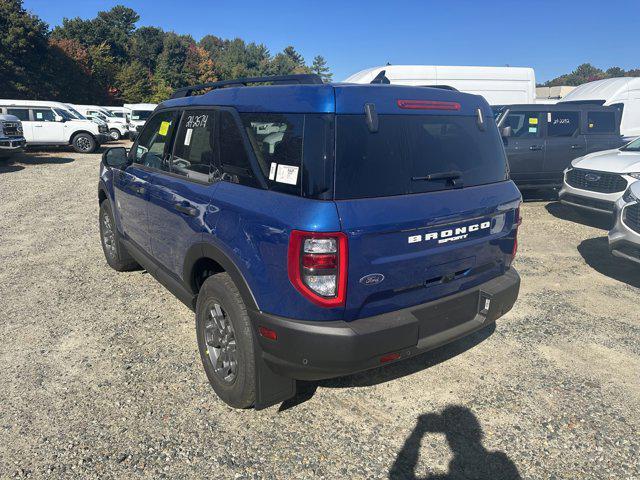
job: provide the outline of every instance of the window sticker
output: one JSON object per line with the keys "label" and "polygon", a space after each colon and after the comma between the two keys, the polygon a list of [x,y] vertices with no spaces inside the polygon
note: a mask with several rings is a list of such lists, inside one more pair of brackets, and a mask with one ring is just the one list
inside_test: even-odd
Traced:
{"label": "window sticker", "polygon": [[299,167],[280,164],[277,167],[276,182],[284,183],[292,185],[296,185],[298,176]]}
{"label": "window sticker", "polygon": [[272,162],[270,166],[269,179],[269,180],[274,181],[276,176],[276,172],[278,164],[274,162]]}
{"label": "window sticker", "polygon": [[552,114],[553,113],[549,112],[547,114],[547,121],[549,124],[552,120]]}
{"label": "window sticker", "polygon": [[207,113],[202,115],[190,115],[187,117],[186,128],[202,128],[206,127],[208,120],[209,116]]}
{"label": "window sticker", "polygon": [[532,125],[537,125],[538,123],[538,118],[536,117],[530,117],[529,120],[529,124]]}
{"label": "window sticker", "polygon": [[170,124],[170,122],[164,121],[162,122],[161,123],[158,132],[160,135],[165,136],[167,135]]}
{"label": "window sticker", "polygon": [[36,112],[36,118],[37,120],[41,120],[43,119],[43,115],[42,112]]}
{"label": "window sticker", "polygon": [[529,133],[537,133],[537,127],[529,127]]}
{"label": "window sticker", "polygon": [[594,128],[594,124],[593,123],[589,123],[589,128]]}
{"label": "window sticker", "polygon": [[188,128],[190,129],[187,129],[184,140],[184,145],[189,147],[191,139],[193,133],[193,129],[192,128]]}

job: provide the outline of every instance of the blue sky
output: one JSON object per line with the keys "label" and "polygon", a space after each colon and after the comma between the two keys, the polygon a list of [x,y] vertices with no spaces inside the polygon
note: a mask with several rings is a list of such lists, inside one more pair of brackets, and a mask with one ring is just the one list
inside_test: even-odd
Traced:
{"label": "blue sky", "polygon": [[240,38],[265,44],[273,54],[292,44],[303,54],[308,63],[319,53],[326,58],[337,81],[359,70],[388,63],[401,64],[528,66],[534,67],[538,83],[572,70],[581,63],[589,62],[604,69],[614,65],[627,69],[640,67],[639,42],[640,1],[599,0],[563,1],[472,1],[330,0],[318,1],[192,0],[181,2],[165,0],[54,0],[24,0],[25,7],[53,26],[60,24],[64,17],[92,18],[99,10],[106,10],[119,3],[135,9],[141,16],[140,25],[152,25],[191,35],[197,40],[209,33],[225,38]]}

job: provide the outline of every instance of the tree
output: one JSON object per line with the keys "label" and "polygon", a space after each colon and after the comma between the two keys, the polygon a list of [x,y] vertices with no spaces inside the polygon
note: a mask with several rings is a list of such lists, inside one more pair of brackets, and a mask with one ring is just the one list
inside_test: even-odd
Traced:
{"label": "tree", "polygon": [[164,33],[162,29],[154,27],[141,27],[134,32],[131,41],[130,54],[132,58],[138,61],[147,68],[148,72],[151,73],[155,70],[158,58],[163,49],[164,41]]}
{"label": "tree", "polygon": [[610,78],[621,77],[625,76],[626,73],[624,69],[620,68],[621,67],[614,66],[606,70],[606,76]]}
{"label": "tree", "polygon": [[115,84],[118,91],[118,97],[125,102],[130,103],[140,103],[146,101],[152,94],[152,84],[146,67],[137,61],[133,61],[132,63],[124,66],[118,73]]}
{"label": "tree", "polygon": [[184,65],[186,60],[189,46],[194,41],[190,37],[177,35],[173,32],[170,32],[165,35],[163,49],[159,57],[157,66],[156,75],[158,79],[162,81],[170,87],[175,88],[186,86],[187,83],[182,74]]}
{"label": "tree", "polygon": [[47,91],[47,78],[41,73],[41,68],[47,57],[48,51],[48,26],[37,17],[26,12],[22,6],[22,0],[1,0],[0,5],[0,93],[2,97],[25,98],[38,98]]}
{"label": "tree", "polygon": [[327,63],[324,57],[319,55],[314,58],[311,70],[322,78],[324,82],[331,82],[333,76],[330,70],[327,66]]}

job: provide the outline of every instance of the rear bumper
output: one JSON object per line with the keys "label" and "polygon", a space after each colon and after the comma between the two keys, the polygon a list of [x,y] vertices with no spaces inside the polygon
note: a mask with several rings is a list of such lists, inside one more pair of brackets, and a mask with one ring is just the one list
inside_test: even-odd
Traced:
{"label": "rear bumper", "polygon": [[[263,359],[272,370],[281,375],[301,380],[317,380],[349,374],[381,366],[381,356],[392,353],[399,354],[399,360],[416,355],[463,337],[490,324],[510,310],[517,299],[520,283],[519,275],[512,267],[503,275],[478,286],[428,303],[372,317],[347,322],[341,321],[299,321],[258,312],[249,312],[255,327],[262,326],[275,330],[278,337],[275,341],[257,335],[261,347]],[[490,307],[484,309],[488,298]]]}

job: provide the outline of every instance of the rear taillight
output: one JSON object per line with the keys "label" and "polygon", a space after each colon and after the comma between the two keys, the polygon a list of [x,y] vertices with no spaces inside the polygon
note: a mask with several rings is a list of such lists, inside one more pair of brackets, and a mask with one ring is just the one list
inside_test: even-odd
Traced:
{"label": "rear taillight", "polygon": [[521,224],[522,223],[522,219],[520,215],[520,207],[518,207],[515,211],[515,232],[514,243],[512,251],[512,259],[515,258],[517,251],[518,245],[518,241],[517,237],[518,233],[518,228]]}
{"label": "rear taillight", "polygon": [[345,305],[347,278],[347,237],[343,232],[327,233],[308,232],[295,230],[291,232],[288,255],[288,270],[289,278],[294,287],[313,303],[325,307],[336,307]]}

